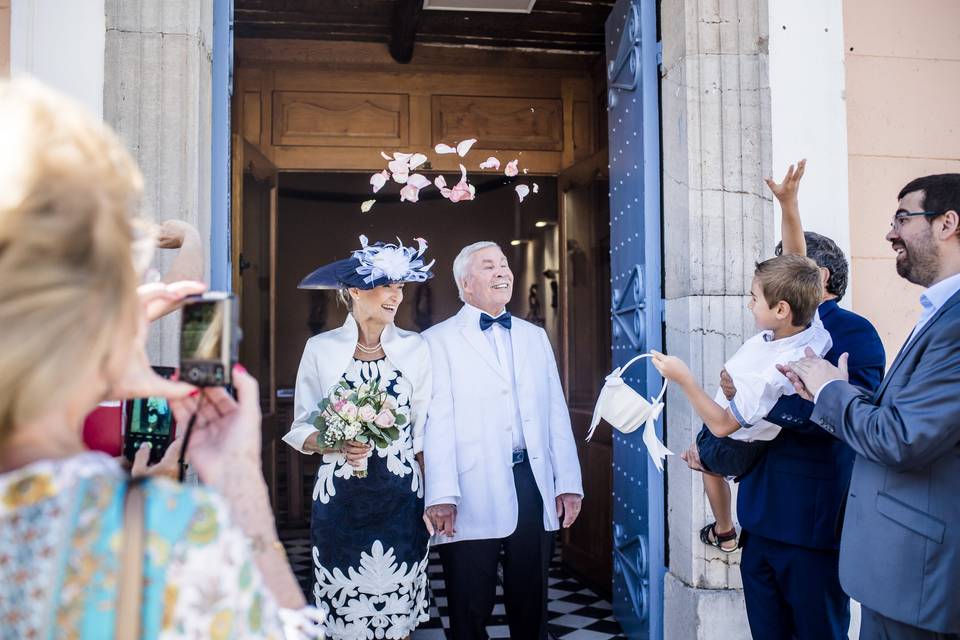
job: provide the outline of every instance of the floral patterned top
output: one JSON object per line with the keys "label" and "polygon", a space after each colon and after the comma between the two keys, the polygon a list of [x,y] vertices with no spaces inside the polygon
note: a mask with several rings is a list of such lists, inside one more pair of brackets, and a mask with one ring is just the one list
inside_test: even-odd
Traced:
{"label": "floral patterned top", "polygon": [[[38,462],[0,476],[0,640],[53,637],[84,639],[113,637],[126,476],[115,460],[101,453],[87,452],[68,459]],[[227,505],[209,490],[181,485],[167,480],[149,480],[145,486],[145,526],[147,535],[141,622],[143,640],[255,638],[271,639],[321,637],[308,622],[309,611],[295,612],[280,609],[264,585],[245,536],[229,522]]]}

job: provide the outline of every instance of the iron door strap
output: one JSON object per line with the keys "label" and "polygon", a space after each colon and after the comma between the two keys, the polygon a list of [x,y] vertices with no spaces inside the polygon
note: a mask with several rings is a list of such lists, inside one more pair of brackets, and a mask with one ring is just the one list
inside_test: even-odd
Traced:
{"label": "iron door strap", "polygon": [[647,559],[647,545],[645,537],[639,534],[631,536],[626,533],[622,524],[614,523],[614,544],[615,548],[614,567],[615,574],[624,576],[624,580],[633,609],[640,622],[645,621],[648,616],[648,593],[649,585]]}
{"label": "iron door strap", "polygon": [[632,348],[637,351],[642,351],[646,338],[644,312],[646,308],[645,295],[643,283],[643,267],[638,264],[633,266],[624,289],[615,289],[612,293],[612,308],[611,312],[614,320],[614,334],[617,339],[625,334]]}

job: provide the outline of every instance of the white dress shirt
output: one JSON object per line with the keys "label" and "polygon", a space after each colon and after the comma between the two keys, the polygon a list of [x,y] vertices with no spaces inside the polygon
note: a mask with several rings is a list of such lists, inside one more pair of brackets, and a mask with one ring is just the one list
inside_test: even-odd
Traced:
{"label": "white dress shirt", "polygon": [[[526,449],[522,428],[522,424],[515,373],[514,358],[510,331],[498,323],[495,323],[483,332],[496,358],[510,383],[512,407],[514,407],[513,420],[511,425],[514,450]],[[486,313],[470,305],[466,305],[477,312],[477,323],[481,314]],[[497,319],[505,313],[505,309],[493,319]]]}

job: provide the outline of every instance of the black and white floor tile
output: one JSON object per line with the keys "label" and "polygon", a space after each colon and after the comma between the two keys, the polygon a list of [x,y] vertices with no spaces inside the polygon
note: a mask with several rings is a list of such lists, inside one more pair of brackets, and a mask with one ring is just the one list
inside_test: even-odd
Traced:
{"label": "black and white floor tile", "polygon": [[[549,585],[549,630],[554,638],[566,640],[626,640],[613,615],[611,604],[583,585],[561,566],[559,553],[555,556],[550,570]],[[412,640],[448,640],[449,621],[443,572],[436,552],[432,552],[428,570],[432,595],[430,621],[421,625],[413,634]],[[313,572],[311,544],[307,530],[292,530],[280,533],[292,567],[308,600],[312,600]],[[486,631],[491,639],[510,637],[503,603],[502,589],[498,585],[496,603]]]}

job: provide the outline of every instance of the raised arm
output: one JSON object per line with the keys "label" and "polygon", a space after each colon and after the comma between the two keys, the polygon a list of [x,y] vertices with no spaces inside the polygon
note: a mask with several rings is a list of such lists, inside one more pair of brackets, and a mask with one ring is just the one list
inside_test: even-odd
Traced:
{"label": "raised arm", "polygon": [[730,410],[722,407],[710,397],[696,381],[685,363],[675,356],[668,356],[653,350],[652,362],[663,377],[677,384],[682,390],[695,410],[709,430],[717,437],[725,437],[738,430],[742,426]]}
{"label": "raised arm", "polygon": [[798,198],[799,184],[804,174],[806,159],[799,162],[795,167],[791,164],[782,182],[778,183],[769,177],[764,180],[780,204],[782,215],[782,222],[781,229],[783,254],[806,255],[806,247],[799,210]]}

